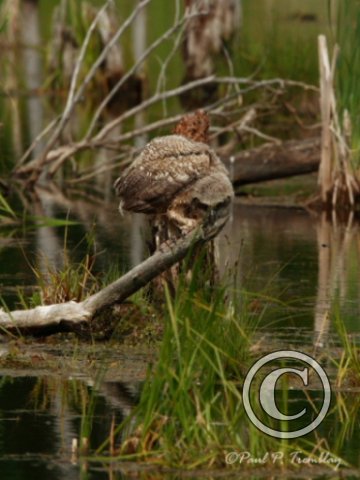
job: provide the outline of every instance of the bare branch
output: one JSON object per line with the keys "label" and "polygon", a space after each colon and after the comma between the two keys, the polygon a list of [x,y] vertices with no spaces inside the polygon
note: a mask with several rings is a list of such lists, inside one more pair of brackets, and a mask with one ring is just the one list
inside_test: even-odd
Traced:
{"label": "bare branch", "polygon": [[[180,95],[197,87],[206,85],[212,82],[223,84],[234,84],[246,85],[244,88],[211,106],[205,108],[207,111],[217,108],[221,105],[231,101],[235,95],[243,94],[261,88],[269,88],[278,85],[282,87],[286,85],[293,86],[299,86],[303,88],[314,89],[315,87],[298,82],[289,81],[278,78],[268,80],[258,81],[251,80],[247,78],[225,77],[218,77],[211,75],[211,76],[193,81],[179,87],[160,93],[155,94],[138,105],[128,110],[113,120],[107,123],[95,136],[90,139],[84,139],[69,145],[63,146],[48,152],[47,157],[36,159],[26,165],[21,166],[17,171],[18,175],[23,175],[40,168],[46,164],[53,163],[48,173],[53,176],[56,172],[69,157],[85,149],[112,148],[115,139],[107,139],[108,134],[115,128],[126,120],[147,109],[157,103]],[[135,137],[133,133],[129,132],[123,135],[118,136],[115,141],[121,141]],[[148,132],[153,129],[150,125]]]}
{"label": "bare branch", "polygon": [[144,286],[153,279],[184,258],[191,248],[204,243],[216,236],[225,224],[221,223],[202,227],[177,240],[172,246],[166,246],[147,259],[117,280],[81,303],[71,302],[46,306],[40,306],[30,310],[23,311],[19,310],[10,312],[0,311],[0,329],[10,334],[19,334],[46,335],[63,331],[73,331],[84,325],[88,324],[103,310],[110,307],[116,303],[120,303]]}
{"label": "bare branch", "polygon": [[76,62],[71,80],[67,101],[59,123],[48,142],[48,143],[43,153],[43,158],[45,159],[47,154],[54,145],[67,122],[69,120],[76,103],[74,101],[77,83],[81,67],[92,35],[101,16],[111,3],[111,0],[108,0],[104,6],[99,10],[88,30],[82,45]]}
{"label": "bare branch", "polygon": [[118,91],[125,83],[138,69],[141,65],[158,46],[168,39],[180,28],[183,23],[189,19],[189,17],[184,17],[181,21],[169,29],[160,37],[153,42],[145,51],[139,58],[137,62],[133,65],[121,79],[117,82],[109,93],[101,103],[97,109],[94,115],[85,137],[88,141],[95,129],[98,121],[103,111]]}
{"label": "bare branch", "polygon": [[123,23],[111,39],[105,46],[87,74],[76,92],[76,86],[81,66],[83,62],[88,44],[91,37],[101,16],[113,0],[109,0],[98,13],[89,28],[83,43],[77,60],[75,66],[71,81],[70,88],[65,108],[61,116],[51,122],[41,134],[37,137],[17,164],[22,165],[31,153],[40,139],[44,137],[58,122],[60,122],[56,130],[49,141],[43,154],[44,163],[47,154],[51,149],[59,137],[64,127],[70,118],[74,108],[78,103],[84,94],[86,88],[94,77],[98,68],[101,66],[108,53],[120,38],[124,32],[132,23],[136,17],[145,6],[151,2],[151,0],[141,0],[137,6]]}

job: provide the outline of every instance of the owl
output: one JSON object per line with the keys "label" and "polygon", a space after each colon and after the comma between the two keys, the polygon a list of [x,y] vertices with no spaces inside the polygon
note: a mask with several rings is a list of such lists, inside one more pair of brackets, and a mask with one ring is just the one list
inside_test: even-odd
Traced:
{"label": "owl", "polygon": [[117,194],[120,198],[120,211],[124,210],[158,216],[165,216],[169,222],[183,232],[187,232],[194,228],[206,218],[214,218],[215,213],[220,211],[224,213],[230,204],[233,196],[233,189],[225,167],[212,149],[205,143],[196,139],[205,139],[208,127],[207,115],[202,112],[198,112],[194,115],[186,116],[175,129],[175,134],[155,138],[147,144],[140,154],[115,182],[114,186]]}

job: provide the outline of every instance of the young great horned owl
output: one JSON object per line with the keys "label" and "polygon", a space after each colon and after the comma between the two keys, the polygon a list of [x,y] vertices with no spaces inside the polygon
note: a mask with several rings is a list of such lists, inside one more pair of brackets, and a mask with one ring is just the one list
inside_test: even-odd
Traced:
{"label": "young great horned owl", "polygon": [[193,141],[181,135],[171,135],[156,138],[148,144],[134,161],[115,182],[114,186],[120,199],[120,211],[124,210],[142,213],[160,215],[165,213],[169,220],[183,231],[191,230],[209,214],[219,208],[228,207],[234,193],[225,167],[212,149],[204,143]]}

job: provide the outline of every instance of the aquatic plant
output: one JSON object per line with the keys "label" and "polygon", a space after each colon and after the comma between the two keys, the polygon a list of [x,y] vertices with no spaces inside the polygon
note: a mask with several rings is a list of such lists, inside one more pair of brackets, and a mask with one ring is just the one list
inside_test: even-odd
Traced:
{"label": "aquatic plant", "polygon": [[336,23],[333,32],[333,39],[339,46],[340,50],[336,70],[336,90],[340,114],[341,118],[347,111],[351,121],[351,137],[350,142],[352,164],[356,170],[360,170],[360,88],[358,79],[360,75],[360,52],[358,48],[354,48],[354,45],[358,45],[360,41],[360,2],[357,0],[342,0],[336,3],[335,11],[331,1],[327,2],[330,16],[336,15]]}
{"label": "aquatic plant", "polygon": [[352,335],[348,332],[342,315],[337,311],[334,316],[334,324],[340,340],[342,349],[339,359],[333,358],[332,356],[332,361],[335,365],[337,370],[336,386],[340,388],[348,385],[352,386],[358,386],[360,383],[360,350],[356,335]]}
{"label": "aquatic plant", "polygon": [[[240,458],[240,452],[251,452],[251,457],[262,458],[271,452],[277,452],[281,461],[273,463],[273,469],[291,467],[294,450],[316,461],[326,450],[320,440],[299,439],[295,441],[279,440],[265,435],[253,426],[245,414],[242,397],[242,381],[250,365],[257,355],[253,336],[263,311],[254,315],[249,305],[253,299],[247,292],[219,287],[215,293],[192,279],[191,284],[181,286],[173,300],[167,292],[167,306],[164,318],[165,330],[156,364],[150,369],[139,400],[131,415],[119,426],[111,431],[108,438],[91,457],[92,461],[108,461],[121,460],[138,461],[153,465],[189,469],[204,467],[233,467],[243,468],[258,466],[244,460],[242,464],[231,460]],[[290,404],[288,388],[284,388],[277,397],[281,404],[282,411],[286,411]],[[255,393],[250,400],[256,406],[259,401]],[[122,443],[117,443],[120,434]],[[106,451],[112,457],[106,457]]]}
{"label": "aquatic plant", "polygon": [[17,215],[13,209],[2,194],[0,192],[0,222],[10,221],[10,222],[15,220],[17,219]]}
{"label": "aquatic plant", "polygon": [[76,262],[72,260],[72,252],[69,252],[67,241],[68,224],[65,222],[65,232],[61,266],[55,265],[45,256],[39,256],[35,264],[30,263],[30,267],[35,277],[37,284],[37,288],[29,300],[19,287],[18,291],[18,295],[20,303],[25,309],[40,305],[48,305],[67,302],[73,300],[79,302],[98,290],[101,283],[101,279],[94,274],[94,267],[96,254],[93,241],[90,234],[85,238],[86,246],[86,252],[81,260]]}

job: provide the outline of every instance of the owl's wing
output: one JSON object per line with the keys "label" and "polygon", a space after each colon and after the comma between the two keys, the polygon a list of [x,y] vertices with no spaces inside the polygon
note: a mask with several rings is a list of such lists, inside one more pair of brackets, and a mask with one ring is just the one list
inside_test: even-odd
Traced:
{"label": "owl's wing", "polygon": [[170,202],[177,193],[208,172],[210,164],[210,157],[207,149],[182,149],[178,148],[174,150],[168,149],[161,149],[157,152],[153,149],[149,149],[151,142],[133,163],[115,183],[115,188],[118,195],[122,200],[122,208],[136,212],[151,213],[157,213],[166,212]]}

